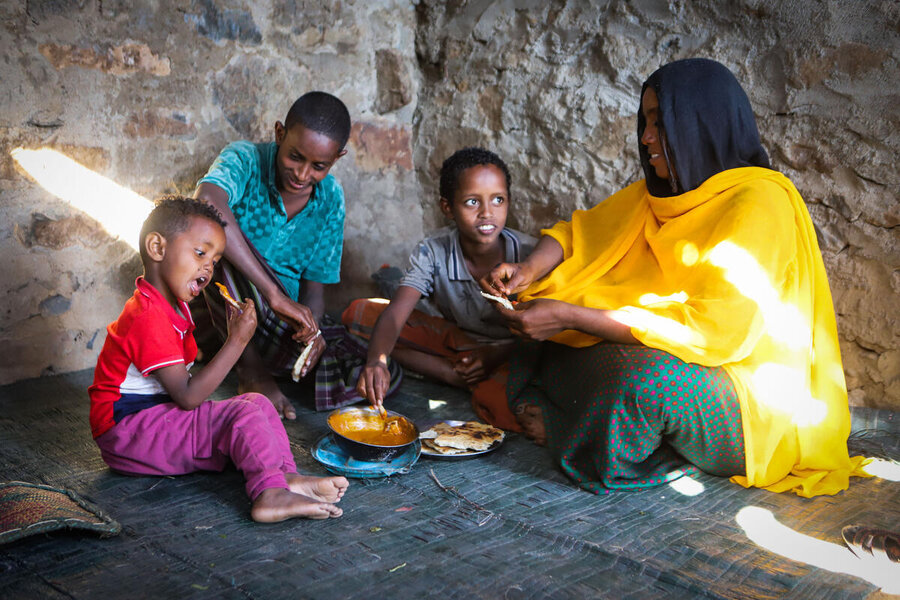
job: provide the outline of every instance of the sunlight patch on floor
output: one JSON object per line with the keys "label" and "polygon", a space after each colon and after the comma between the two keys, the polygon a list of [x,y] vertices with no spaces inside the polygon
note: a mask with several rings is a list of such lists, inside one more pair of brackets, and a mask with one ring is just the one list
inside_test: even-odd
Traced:
{"label": "sunlight patch on floor", "polygon": [[861,468],[869,474],[893,482],[900,482],[900,463],[894,461],[875,458]]}
{"label": "sunlight patch on floor", "polygon": [[705,487],[703,483],[688,476],[684,476],[669,483],[669,487],[678,492],[686,496],[696,496],[705,491]]}
{"label": "sunlight patch on floor", "polygon": [[861,578],[881,588],[888,593],[900,593],[900,564],[880,561],[875,558],[863,560],[859,558],[844,546],[817,539],[798,532],[778,522],[771,511],[756,506],[746,506],[739,511],[734,519],[745,532],[748,538],[762,548],[792,560],[836,573],[842,573]]}

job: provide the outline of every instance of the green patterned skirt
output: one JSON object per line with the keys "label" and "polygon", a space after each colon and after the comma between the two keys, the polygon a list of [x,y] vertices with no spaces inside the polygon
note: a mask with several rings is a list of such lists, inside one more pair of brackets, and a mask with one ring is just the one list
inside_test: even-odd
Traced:
{"label": "green patterned skirt", "polygon": [[598,493],[613,489],[643,488],[667,483],[697,468],[722,477],[746,473],[740,407],[731,379],[724,370],[687,363],[663,351],[643,346],[602,343],[582,349],[547,342],[522,344],[511,359],[507,391],[513,413],[530,404],[542,408],[548,446],[566,474],[583,488]]}

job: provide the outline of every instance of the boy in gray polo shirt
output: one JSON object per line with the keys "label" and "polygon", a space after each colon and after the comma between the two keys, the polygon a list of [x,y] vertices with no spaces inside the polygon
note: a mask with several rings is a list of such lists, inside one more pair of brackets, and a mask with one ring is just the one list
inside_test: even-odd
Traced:
{"label": "boy in gray polo shirt", "polygon": [[[359,299],[349,306],[342,319],[352,333],[370,339],[367,362],[358,380],[357,391],[374,405],[381,406],[390,382],[387,361],[389,355],[405,367],[454,386],[472,390],[473,408],[481,418],[499,427],[518,431],[518,425],[506,406],[505,389],[505,364],[512,346],[513,338],[500,315],[482,295],[478,280],[499,263],[527,257],[537,241],[532,237],[505,227],[510,197],[510,176],[506,165],[495,153],[479,148],[464,148],[443,162],[440,179],[441,211],[454,223],[420,242],[409,258],[409,266],[389,304],[380,299]],[[439,316],[427,315],[415,307],[424,296]]]}

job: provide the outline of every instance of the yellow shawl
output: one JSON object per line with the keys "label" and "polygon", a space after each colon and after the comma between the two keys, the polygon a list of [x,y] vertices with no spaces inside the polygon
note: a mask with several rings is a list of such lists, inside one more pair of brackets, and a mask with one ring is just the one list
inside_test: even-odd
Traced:
{"label": "yellow shawl", "polygon": [[[641,179],[588,211],[575,211],[571,220],[541,232],[556,239],[564,250],[564,260],[554,271],[528,288],[520,299],[551,298],[593,308],[622,310],[634,336],[646,346],[661,349],[691,363],[723,367],[734,382],[741,405],[747,473],[731,479],[741,485],[762,487],[777,492],[792,490],[802,496],[834,494],[848,487],[850,474],[865,476],[862,457],[849,458],[846,443],[851,424],[831,295],[812,223],[803,201],[793,184],[779,172],[755,166],[721,171],[690,192],[671,197],[652,197]],[[571,329],[555,336],[552,340],[575,347],[594,345],[600,339]]]}

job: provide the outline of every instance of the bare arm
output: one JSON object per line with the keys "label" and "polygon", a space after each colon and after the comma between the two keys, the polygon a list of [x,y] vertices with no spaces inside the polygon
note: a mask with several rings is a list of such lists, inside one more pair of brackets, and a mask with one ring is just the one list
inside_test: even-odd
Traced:
{"label": "bare arm", "polygon": [[533,252],[522,263],[502,263],[495,268],[479,282],[484,291],[495,294],[499,292],[506,296],[523,290],[534,281],[543,277],[561,263],[564,257],[563,249],[554,238],[547,236],[542,236]]}
{"label": "bare arm", "polygon": [[557,300],[545,299],[538,299],[527,302],[519,303],[513,311],[501,308],[497,308],[504,316],[512,331],[522,337],[535,340],[545,340],[565,330],[576,330],[612,342],[627,344],[640,343],[632,334],[630,326],[625,324],[624,314],[619,311],[584,307]]}
{"label": "bare arm", "polygon": [[239,226],[228,204],[228,195],[223,189],[209,182],[201,182],[195,192],[194,197],[212,204],[221,214],[227,225],[225,229],[226,237],[225,257],[246,277],[254,284],[268,301],[273,311],[286,321],[292,324],[297,331],[294,338],[305,342],[315,334],[318,328],[316,320],[309,308],[292,300],[283,294],[277,282],[270,277],[246,243]]}
{"label": "bare arm", "polygon": [[[309,308],[315,322],[319,322],[324,314],[325,307],[324,298],[324,286],[322,283],[305,280],[301,280],[300,299],[301,304]],[[300,373],[301,378],[306,377],[307,373],[317,364],[323,353],[326,348],[325,338],[320,335],[312,337],[311,341],[307,336],[302,339],[303,343],[307,344],[312,343],[314,346],[305,362]]]}
{"label": "bare arm", "polygon": [[303,279],[301,282],[300,293],[300,303],[308,307],[317,322],[321,320],[325,312],[324,291],[324,284]]}
{"label": "bare arm", "polygon": [[191,377],[183,365],[173,365],[161,368],[153,372],[153,376],[157,377],[168,394],[177,405],[186,410],[191,410],[199,406],[214,392],[237,361],[255,331],[257,320],[252,300],[247,300],[242,306],[242,314],[229,308],[228,327],[228,336],[224,344],[209,363],[195,375]]}
{"label": "bare arm", "polygon": [[412,287],[400,286],[390,304],[382,313],[376,322],[369,346],[366,365],[360,375],[357,385],[357,390],[360,395],[366,397],[373,406],[381,406],[390,383],[390,377],[387,365],[387,359],[394,347],[402,329],[421,296],[420,292]]}

